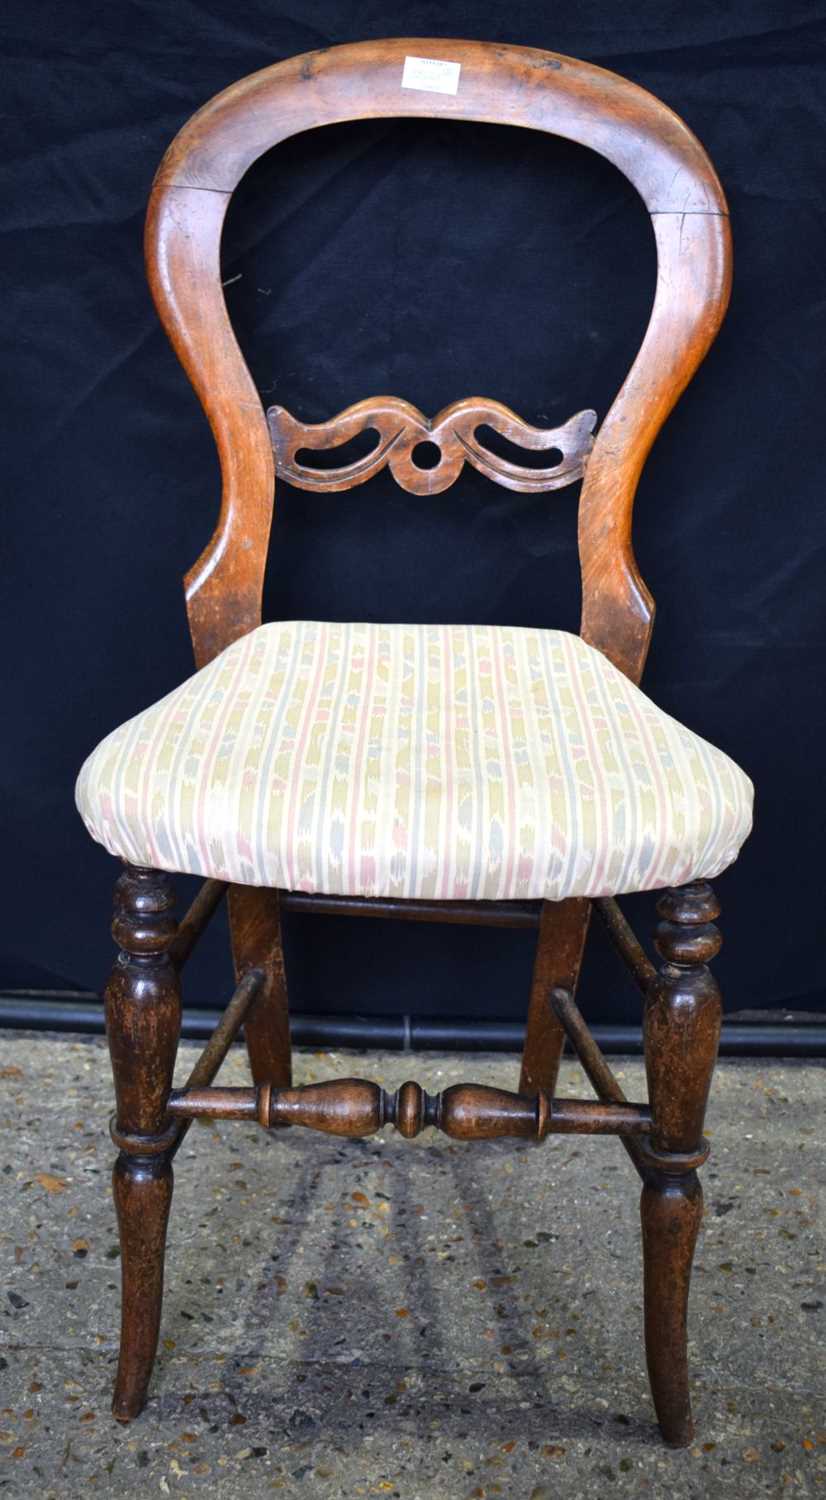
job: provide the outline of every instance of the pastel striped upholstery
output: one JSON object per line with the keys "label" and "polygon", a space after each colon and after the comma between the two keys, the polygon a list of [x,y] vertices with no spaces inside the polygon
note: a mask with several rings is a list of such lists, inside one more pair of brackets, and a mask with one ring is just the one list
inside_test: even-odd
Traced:
{"label": "pastel striped upholstery", "polygon": [[752,786],[733,761],[661,711],[597,651],[565,632],[511,627],[338,624],[300,621],[266,624],[235,643],[200,672],[105,738],[81,768],[77,804],[93,838],[132,863],[250,884],[326,893],[445,899],[564,898],[638,891],[715,876],[734,860],[751,826]]}

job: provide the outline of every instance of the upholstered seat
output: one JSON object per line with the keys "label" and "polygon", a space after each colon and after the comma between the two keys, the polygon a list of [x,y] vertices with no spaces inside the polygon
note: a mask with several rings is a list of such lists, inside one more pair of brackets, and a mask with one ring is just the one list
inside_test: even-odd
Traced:
{"label": "upholstered seat", "polygon": [[677,885],[716,875],[734,860],[751,826],[752,787],[732,760],[660,710],[599,652],[567,632],[512,627],[345,624],[301,622],[265,624],[239,640],[173,692],[110,734],[86,761],[78,780],[77,802],[92,837],[133,864],[227,879],[235,883],[351,895],[460,899],[595,896]]}

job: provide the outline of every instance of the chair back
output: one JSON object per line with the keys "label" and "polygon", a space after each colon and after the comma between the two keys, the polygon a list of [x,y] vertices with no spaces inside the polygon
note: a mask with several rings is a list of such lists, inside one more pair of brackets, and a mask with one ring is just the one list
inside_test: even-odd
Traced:
{"label": "chair back", "polygon": [[[727,306],[732,271],[726,200],[710,161],[694,135],[672,111],[644,89],[599,67],[549,52],[487,42],[393,39],[334,47],[285,60],[243,79],[212,99],[180,130],[161,163],[151,195],[146,232],[147,273],[159,315],[210,421],[220,455],[223,489],[219,521],[210,542],[184,580],[196,662],[201,666],[260,622],[276,475],[309,489],[342,489],[364,481],[387,462],[396,480],[415,493],[435,493],[451,484],[467,460],[500,484],[519,490],[552,489],[583,476],[578,531],[582,586],[581,634],[635,681],[640,679],[651,635],[655,605],[635,562],[631,534],[633,500],[643,464],[659,430],[716,336]],[[595,414],[583,411],[554,431],[531,427],[498,401],[480,397],[460,399],[431,419],[394,395],[360,402],[325,424],[303,425],[280,407],[265,413],[231,327],[221,283],[220,238],[230,196],[249,167],[275,144],[312,127],[365,118],[406,116],[492,122],[544,131],[590,147],[618,167],[639,192],[652,219],[658,256],[657,284],[650,320],[636,359],[594,440],[591,435]],[[556,450],[556,460],[540,470],[503,459],[486,447],[479,430],[487,425],[524,448]],[[368,428],[376,432],[377,444],[366,457],[331,471],[310,463],[313,451],[338,446]]]}

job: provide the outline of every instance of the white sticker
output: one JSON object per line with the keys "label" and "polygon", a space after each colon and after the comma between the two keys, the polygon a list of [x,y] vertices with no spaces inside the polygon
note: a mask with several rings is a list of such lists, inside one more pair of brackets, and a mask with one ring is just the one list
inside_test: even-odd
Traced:
{"label": "white sticker", "polygon": [[456,95],[458,91],[461,64],[454,62],[414,56],[405,56],[401,87],[437,93]]}

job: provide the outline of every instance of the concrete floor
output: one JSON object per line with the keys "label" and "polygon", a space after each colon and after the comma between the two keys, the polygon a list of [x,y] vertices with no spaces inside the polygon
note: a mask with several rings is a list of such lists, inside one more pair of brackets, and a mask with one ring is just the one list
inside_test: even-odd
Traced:
{"label": "concrete floor", "polygon": [[[826,1493],[826,1258],[823,1198],[826,1128],[822,1066],[726,1062],[718,1068],[709,1120],[713,1154],[705,1173],[707,1217],[697,1256],[691,1320],[697,1443],[682,1454],[664,1449],[656,1435],[642,1356],[636,1177],[615,1140],[555,1137],[538,1147],[512,1142],[460,1146],[431,1131],[407,1144],[391,1130],[366,1142],[343,1143],[297,1130],[269,1135],[243,1123],[195,1126],[178,1157],[161,1349],[148,1409],[132,1427],[119,1427],[108,1414],[118,1312],[118,1246],[108,1184],[110,1083],[106,1051],[98,1041],[5,1035],[0,1060],[2,1319],[0,1323],[0,1493],[58,1500],[76,1496],[345,1497],[385,1495],[411,1500],[616,1496],[817,1495]],[[356,1072],[393,1087],[411,1075],[435,1091],[462,1077],[514,1087],[516,1061],[501,1057],[302,1054],[296,1062],[299,1082]],[[617,1065],[629,1098],[644,1098],[643,1068],[636,1062]],[[573,1063],[564,1064],[560,1091],[588,1097],[589,1089]],[[221,1081],[246,1083],[245,1058],[236,1050],[225,1065]],[[184,1046],[180,1074],[187,1073],[196,1049]]]}

